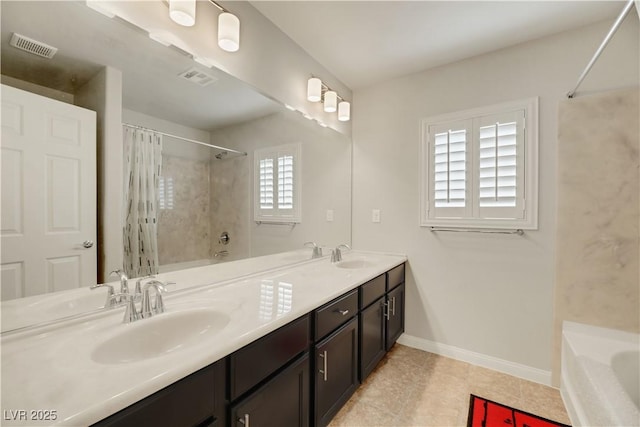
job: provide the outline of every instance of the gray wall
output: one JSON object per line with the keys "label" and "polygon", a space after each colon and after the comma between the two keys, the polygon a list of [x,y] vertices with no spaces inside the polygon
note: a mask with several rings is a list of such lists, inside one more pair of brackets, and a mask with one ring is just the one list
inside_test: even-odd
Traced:
{"label": "gray wall", "polygon": [[[577,78],[610,27],[610,21],[537,40],[386,82],[355,92],[353,112],[354,165],[353,170],[353,242],[356,248],[407,253],[409,258],[406,333],[415,345],[449,354],[542,382],[550,383],[552,351],[557,169],[557,105],[573,86]],[[525,237],[458,233],[433,233],[419,226],[419,170],[420,120],[425,117],[534,96],[540,96],[539,151],[539,230],[526,233]],[[580,93],[638,85],[638,19],[627,19],[585,81]],[[371,223],[371,209],[381,209],[382,223]]]}

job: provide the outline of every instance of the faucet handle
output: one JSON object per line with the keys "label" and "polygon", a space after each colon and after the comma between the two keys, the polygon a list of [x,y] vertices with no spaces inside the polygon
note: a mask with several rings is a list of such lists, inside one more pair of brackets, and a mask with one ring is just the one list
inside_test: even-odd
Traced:
{"label": "faucet handle", "polygon": [[142,296],[142,290],[141,286],[142,282],[148,279],[155,279],[155,275],[147,275],[149,276],[144,276],[136,280],[135,290],[134,292],[134,296],[136,300],[140,299]]}
{"label": "faucet handle", "polygon": [[120,301],[127,301],[126,309],[124,314],[123,323],[130,323],[136,321],[140,319],[140,313],[138,313],[135,303],[135,296],[128,293],[119,293],[115,294],[114,298],[120,298]]}
{"label": "faucet handle", "polygon": [[351,247],[347,244],[340,244],[335,248],[337,249],[344,248],[348,250],[351,250]]}
{"label": "faucet handle", "polygon": [[322,252],[322,248],[312,241],[308,241],[310,242],[305,242],[303,246],[307,247],[311,247],[313,248],[312,255],[312,259],[317,258],[319,258],[323,256]]}
{"label": "faucet handle", "polygon": [[102,288],[106,288],[108,289],[106,302],[103,308],[112,308],[116,306],[117,304],[114,288],[112,285],[106,284],[97,284],[92,286],[88,289],[93,290]]}

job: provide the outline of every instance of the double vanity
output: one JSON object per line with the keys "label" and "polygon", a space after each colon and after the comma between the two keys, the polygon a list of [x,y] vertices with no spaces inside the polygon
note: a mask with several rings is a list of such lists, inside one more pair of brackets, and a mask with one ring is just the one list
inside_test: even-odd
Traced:
{"label": "double vanity", "polygon": [[[353,251],[348,251],[340,262],[330,262],[329,257],[300,261],[277,268],[265,269],[265,259],[242,260],[242,267],[215,265],[158,276],[158,280],[177,282],[164,297],[165,313],[123,324],[124,307],[120,307],[2,334],[2,395],[3,425],[190,426],[326,426],[404,331],[404,256]],[[235,276],[222,281],[215,278],[229,274],[235,268]]]}

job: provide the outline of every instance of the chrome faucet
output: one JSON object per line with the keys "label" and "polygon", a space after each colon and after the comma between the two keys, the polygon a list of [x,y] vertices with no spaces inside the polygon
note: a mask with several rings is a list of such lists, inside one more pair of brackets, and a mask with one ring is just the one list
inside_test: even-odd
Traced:
{"label": "chrome faucet", "polygon": [[124,271],[120,269],[118,269],[111,272],[110,271],[110,276],[112,276],[116,275],[119,277],[120,281],[120,294],[129,294],[128,283],[128,278]]}
{"label": "chrome faucet", "polygon": [[[154,279],[143,285],[142,286],[142,301],[140,311],[137,310],[136,303],[136,296],[128,293],[120,293],[113,296],[114,300],[126,301],[126,307],[123,320],[123,323],[131,323],[141,319],[152,317],[153,315],[163,313],[165,310],[161,293],[165,291],[167,286],[175,283],[173,282],[164,283]],[[155,288],[156,292],[155,302],[151,305],[150,288]],[[141,282],[148,278],[138,279]]]}
{"label": "chrome faucet", "polygon": [[315,242],[310,241],[310,242],[303,243],[305,247],[311,247],[313,248],[312,255],[312,259],[319,258],[323,256],[322,252],[322,248],[318,246]]}
{"label": "chrome faucet", "polygon": [[151,276],[146,276],[139,278],[136,282],[134,293],[134,299],[136,302],[142,299],[142,290],[141,285],[143,281],[148,280],[154,280],[156,276],[152,275],[149,275]]}
{"label": "chrome faucet", "polygon": [[[144,285],[143,290],[142,302],[140,314],[142,318],[149,318],[156,314],[164,313],[164,305],[161,293],[166,291],[166,284],[157,280],[152,280]],[[150,288],[154,288],[156,292],[155,303],[151,306],[150,295]]]}
{"label": "chrome faucet", "polygon": [[341,248],[344,248],[348,250],[351,250],[350,246],[346,244],[341,244],[336,247],[336,248],[332,250],[331,257],[331,262],[333,263],[342,261],[342,257]]}
{"label": "chrome faucet", "polygon": [[109,309],[114,307],[119,304],[117,304],[116,296],[114,291],[114,287],[112,285],[106,284],[97,284],[90,287],[90,290],[93,290],[101,288],[106,288],[108,289],[106,301],[104,307],[105,309]]}
{"label": "chrome faucet", "polygon": [[121,293],[116,295],[116,297],[120,298],[121,302],[126,300],[126,307],[123,320],[123,323],[131,323],[136,321],[140,319],[140,315],[136,308],[135,301],[135,297],[130,294]]}

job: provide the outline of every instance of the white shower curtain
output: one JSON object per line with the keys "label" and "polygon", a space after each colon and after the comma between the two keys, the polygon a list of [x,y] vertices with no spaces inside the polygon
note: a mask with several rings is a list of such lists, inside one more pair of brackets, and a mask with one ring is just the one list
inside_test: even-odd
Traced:
{"label": "white shower curtain", "polygon": [[123,126],[124,154],[124,209],[124,270],[129,278],[139,277],[158,273],[157,218],[158,214],[158,188],[162,165],[162,135],[153,131]]}

